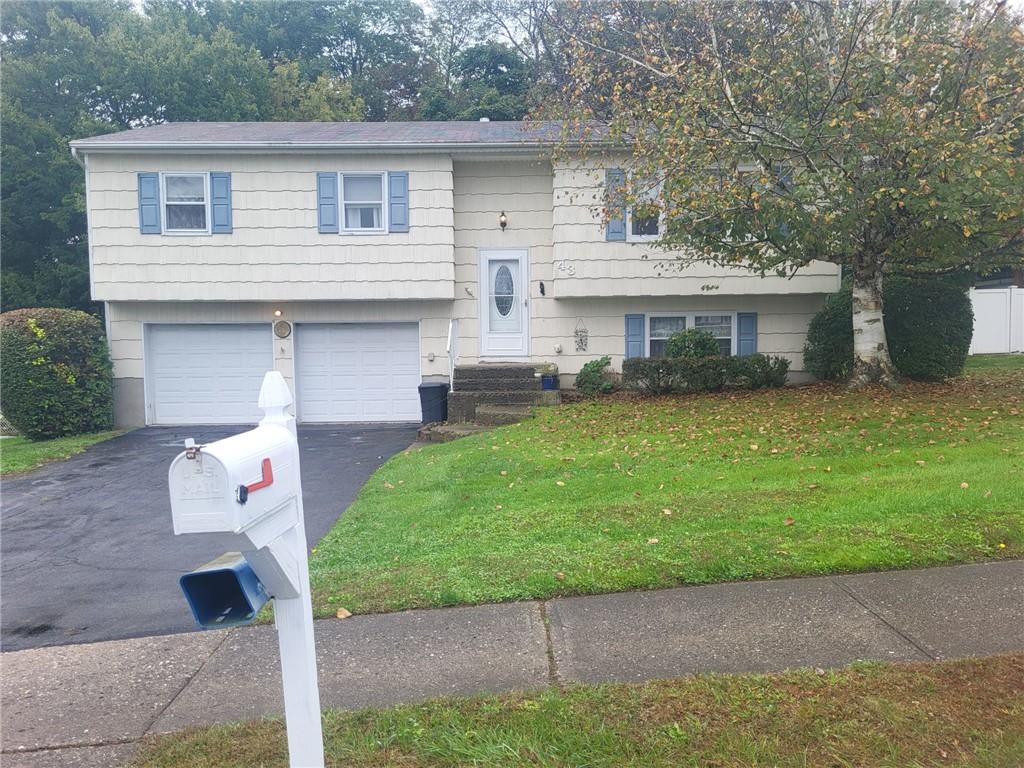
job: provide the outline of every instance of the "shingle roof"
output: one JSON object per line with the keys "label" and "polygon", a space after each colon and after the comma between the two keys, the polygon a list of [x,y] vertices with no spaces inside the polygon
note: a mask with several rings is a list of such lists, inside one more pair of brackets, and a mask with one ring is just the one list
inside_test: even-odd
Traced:
{"label": "shingle roof", "polygon": [[228,149],[232,147],[298,148],[307,147],[328,148],[389,147],[423,148],[520,147],[525,148],[555,144],[561,136],[562,124],[554,121],[453,121],[449,122],[393,122],[383,123],[349,122],[193,122],[168,123],[76,140],[70,145],[78,149],[161,148],[215,147]]}

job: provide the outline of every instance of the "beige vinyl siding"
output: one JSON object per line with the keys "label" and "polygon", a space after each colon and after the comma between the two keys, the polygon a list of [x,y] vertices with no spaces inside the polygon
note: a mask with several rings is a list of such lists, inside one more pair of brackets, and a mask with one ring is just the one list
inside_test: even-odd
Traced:
{"label": "beige vinyl siding", "polygon": [[[658,297],[534,300],[532,358],[538,362],[555,362],[562,373],[575,375],[584,363],[606,355],[610,356],[614,370],[621,370],[625,349],[625,315],[630,314],[665,314],[699,312],[709,314],[740,312],[756,312],[758,316],[758,349],[760,353],[786,356],[791,362],[791,371],[803,371],[803,349],[808,323],[824,302],[824,295],[776,295]],[[584,352],[576,353],[574,333],[578,322],[588,331],[588,349]],[[554,351],[560,344],[562,353]]]}
{"label": "beige vinyl siding", "polygon": [[559,163],[553,168],[552,254],[555,295],[559,297],[664,296],[699,295],[710,291],[723,295],[812,294],[833,292],[839,288],[839,267],[823,262],[813,262],[792,279],[773,276],[763,277],[742,268],[723,268],[708,264],[698,264],[679,269],[677,259],[646,244],[623,242],[607,242],[601,217],[606,168],[595,163]]}
{"label": "beige vinyl siding", "polygon": [[[539,284],[544,280],[549,297],[551,284],[552,180],[551,164],[545,160],[523,159],[502,161],[454,161],[455,299],[452,316],[459,319],[459,353],[461,362],[476,362],[480,355],[479,292],[479,253],[481,249],[524,249],[529,251],[529,296],[532,316],[540,296]],[[502,210],[507,214],[508,226],[503,232],[497,220]],[[536,332],[536,320],[531,317],[531,331]]]}
{"label": "beige vinyl siding", "polygon": [[[93,298],[105,301],[205,301],[399,299],[452,299],[454,291],[452,165],[449,156],[433,155],[354,157],[343,155],[92,155],[88,159],[91,271]],[[224,171],[232,173],[233,233],[221,235],[143,235],[139,233],[137,172]],[[322,234],[317,230],[316,175],[317,171],[409,171],[410,232],[368,235]]]}

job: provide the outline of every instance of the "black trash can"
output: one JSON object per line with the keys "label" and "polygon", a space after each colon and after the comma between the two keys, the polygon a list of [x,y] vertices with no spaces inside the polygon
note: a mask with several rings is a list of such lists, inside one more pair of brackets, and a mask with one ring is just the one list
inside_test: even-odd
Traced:
{"label": "black trash can", "polygon": [[448,407],[447,395],[450,389],[448,382],[437,381],[435,382],[424,382],[419,385],[419,391],[423,424],[447,421]]}

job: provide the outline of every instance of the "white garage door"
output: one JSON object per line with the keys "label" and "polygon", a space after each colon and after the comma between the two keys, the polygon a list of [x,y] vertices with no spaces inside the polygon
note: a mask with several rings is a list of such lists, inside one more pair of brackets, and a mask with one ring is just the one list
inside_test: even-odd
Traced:
{"label": "white garage door", "polygon": [[273,368],[272,330],[270,324],[194,324],[186,325],[154,324],[146,327],[146,388],[149,423],[163,425],[220,424],[255,424],[263,415],[256,405],[264,374]]}
{"label": "white garage door", "polygon": [[406,421],[420,421],[421,415],[418,388],[420,382],[418,328],[416,323],[381,323],[377,324],[302,324],[297,326],[295,345],[299,420],[306,423]]}

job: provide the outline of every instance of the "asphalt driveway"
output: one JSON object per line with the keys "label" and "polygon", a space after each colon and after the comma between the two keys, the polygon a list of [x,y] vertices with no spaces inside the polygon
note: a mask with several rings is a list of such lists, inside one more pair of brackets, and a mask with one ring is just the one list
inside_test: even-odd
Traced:
{"label": "asphalt driveway", "polygon": [[[188,436],[205,443],[243,431],[243,427],[144,428],[94,446],[76,457],[3,482],[0,524],[0,578],[3,582],[0,609],[0,645],[7,650],[191,631],[196,628],[177,584],[179,576],[231,548],[215,535],[173,536],[167,482],[167,467]],[[415,440],[416,425],[337,425],[300,427],[299,434],[307,537],[310,548],[327,532],[372,473],[388,457],[408,447]]]}

